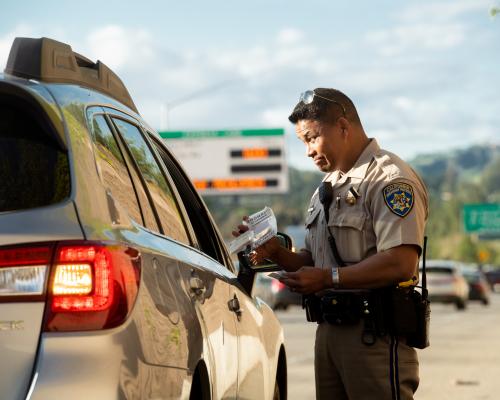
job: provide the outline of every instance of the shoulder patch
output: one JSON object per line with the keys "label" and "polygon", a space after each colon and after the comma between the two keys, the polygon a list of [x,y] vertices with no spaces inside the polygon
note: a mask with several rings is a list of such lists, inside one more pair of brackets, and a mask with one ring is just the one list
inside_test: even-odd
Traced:
{"label": "shoulder patch", "polygon": [[414,203],[414,194],[412,186],[408,184],[404,183],[394,183],[388,185],[384,187],[383,191],[383,195],[386,206],[387,205],[391,212],[401,217],[408,215],[412,208]]}

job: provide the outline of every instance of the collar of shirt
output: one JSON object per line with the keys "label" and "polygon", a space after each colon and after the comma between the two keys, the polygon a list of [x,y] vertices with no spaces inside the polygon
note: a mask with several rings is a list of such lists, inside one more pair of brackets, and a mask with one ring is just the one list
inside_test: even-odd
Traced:
{"label": "collar of shirt", "polygon": [[346,182],[348,178],[364,179],[370,164],[375,155],[380,149],[380,148],[375,138],[370,138],[369,144],[365,148],[361,154],[358,158],[353,167],[345,174],[341,174],[340,171],[336,171],[331,174],[332,178],[336,178],[337,183],[342,183]]}

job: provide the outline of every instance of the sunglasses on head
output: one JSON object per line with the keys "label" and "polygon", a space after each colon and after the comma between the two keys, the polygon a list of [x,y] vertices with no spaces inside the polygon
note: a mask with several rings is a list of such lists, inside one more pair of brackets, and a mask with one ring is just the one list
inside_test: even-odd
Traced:
{"label": "sunglasses on head", "polygon": [[344,117],[346,116],[346,111],[344,105],[339,102],[335,100],[319,95],[313,90],[308,90],[306,91],[301,93],[299,99],[299,103],[300,101],[307,105],[312,103],[314,99],[314,97],[318,97],[331,102],[338,104],[342,109]]}

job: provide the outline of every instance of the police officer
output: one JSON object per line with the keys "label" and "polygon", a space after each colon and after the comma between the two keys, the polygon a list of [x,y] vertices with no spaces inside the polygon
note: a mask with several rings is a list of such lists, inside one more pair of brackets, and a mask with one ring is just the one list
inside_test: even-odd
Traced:
{"label": "police officer", "polygon": [[[307,213],[306,222],[307,234],[305,248],[295,254],[279,246],[277,239],[269,241],[254,252],[253,261],[258,262],[265,258],[272,259],[288,271],[281,280],[293,290],[305,295],[314,294],[320,296],[327,290],[361,290],[382,288],[417,279],[419,257],[422,250],[425,224],[428,212],[428,199],[424,184],[411,167],[397,156],[380,148],[376,140],[366,135],[353,102],[343,93],[334,89],[320,88],[304,92],[289,119],[295,126],[297,136],[306,145],[307,155],[325,175],[324,181],[332,187],[333,199],[325,211],[317,190],[312,197]],[[361,340],[365,326],[361,320],[354,324],[340,325],[324,322],[318,323],[315,345],[316,399],[412,399],[419,382],[417,353],[406,344],[404,338],[388,334],[377,337],[374,343]],[[328,239],[332,235],[339,254],[334,255]]]}

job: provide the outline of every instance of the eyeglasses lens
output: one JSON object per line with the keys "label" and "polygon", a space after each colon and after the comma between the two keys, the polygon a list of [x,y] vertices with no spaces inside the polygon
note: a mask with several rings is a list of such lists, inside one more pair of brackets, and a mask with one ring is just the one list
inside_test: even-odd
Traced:
{"label": "eyeglasses lens", "polygon": [[314,91],[310,90],[307,90],[301,94],[300,99],[304,104],[308,104],[312,103],[313,100],[315,95]]}

